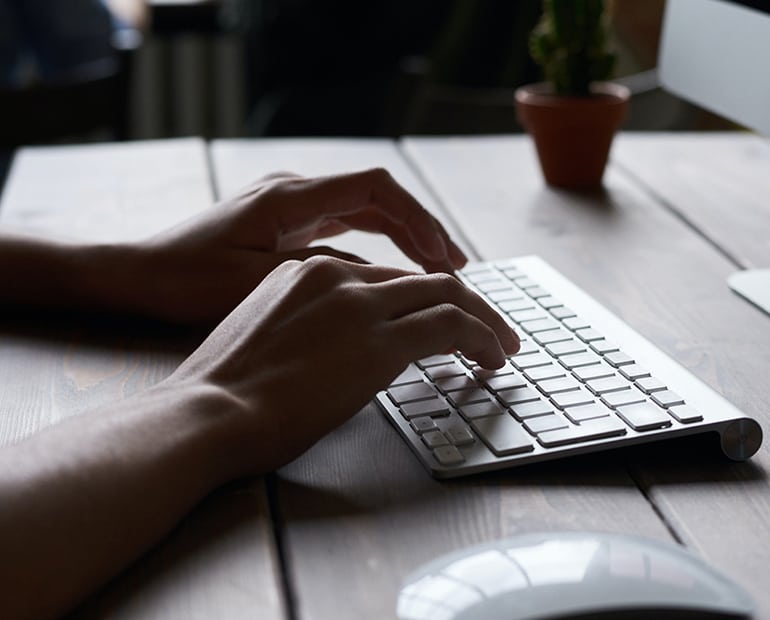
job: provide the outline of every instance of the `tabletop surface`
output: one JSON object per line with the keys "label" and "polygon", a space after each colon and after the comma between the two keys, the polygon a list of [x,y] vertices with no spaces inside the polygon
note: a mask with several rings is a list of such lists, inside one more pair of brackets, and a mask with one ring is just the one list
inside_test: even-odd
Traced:
{"label": "tabletop surface", "polygon": [[[15,158],[0,204],[0,225],[73,238],[114,240],[146,236],[207,207],[260,175],[283,169],[310,176],[383,165],[446,225],[471,258],[482,260],[536,253],[764,427],[770,429],[770,318],[727,289],[726,277],[740,268],[770,265],[770,143],[748,134],[621,134],[615,144],[603,192],[582,196],[544,186],[529,139],[519,136],[407,138],[400,141],[336,139],[228,140],[207,144],[197,139],[22,150]],[[213,493],[180,524],[167,540],[76,611],[75,618],[260,618],[282,620],[393,618],[398,589],[405,577],[433,557],[472,544],[530,531],[593,530],[636,534],[683,544],[746,588],[758,604],[757,618],[770,618],[770,489],[767,478],[770,461],[767,442],[748,463],[730,463],[698,442],[675,442],[551,462],[445,482],[432,480],[376,407],[372,404],[289,466],[262,478],[240,481]],[[117,334],[70,325],[4,319],[0,321],[0,444],[15,441],[50,423],[150,386],[169,374],[194,345],[187,337],[139,329]],[[378,262],[412,267],[388,240],[349,232],[333,244]]]}

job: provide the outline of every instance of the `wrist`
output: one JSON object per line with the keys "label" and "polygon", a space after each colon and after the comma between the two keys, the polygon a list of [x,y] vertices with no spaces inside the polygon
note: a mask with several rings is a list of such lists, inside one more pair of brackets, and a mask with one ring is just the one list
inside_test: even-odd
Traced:
{"label": "wrist", "polygon": [[102,244],[74,247],[70,252],[66,266],[70,275],[70,293],[80,308],[90,311],[100,311],[131,314],[142,314],[144,309],[141,286],[143,279],[143,262],[141,250],[136,246],[129,244]]}
{"label": "wrist", "polygon": [[211,383],[189,380],[177,381],[173,376],[146,392],[146,397],[154,400],[161,416],[165,416],[158,431],[162,433],[170,432],[175,435],[174,445],[169,453],[178,455],[178,467],[187,472],[186,478],[201,481],[203,494],[232,480],[255,473],[251,463],[254,446],[250,444],[248,422],[250,415],[246,404],[225,390]]}

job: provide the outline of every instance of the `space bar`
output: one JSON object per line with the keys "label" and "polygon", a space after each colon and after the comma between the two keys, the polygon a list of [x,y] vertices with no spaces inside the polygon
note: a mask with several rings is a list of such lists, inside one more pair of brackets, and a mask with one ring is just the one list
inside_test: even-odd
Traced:
{"label": "space bar", "polygon": [[578,425],[567,428],[542,432],[536,437],[540,444],[547,448],[560,446],[615,436],[624,435],[627,427],[618,419],[612,416],[601,418],[587,420]]}

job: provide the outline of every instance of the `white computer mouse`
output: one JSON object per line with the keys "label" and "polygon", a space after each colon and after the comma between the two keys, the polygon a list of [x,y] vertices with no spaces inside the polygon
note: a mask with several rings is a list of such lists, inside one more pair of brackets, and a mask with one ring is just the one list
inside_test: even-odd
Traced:
{"label": "white computer mouse", "polygon": [[549,620],[605,619],[626,620],[642,618],[664,620],[671,618],[727,619],[750,618],[755,606],[748,594],[693,554],[678,546],[634,536],[591,532],[547,532],[523,535],[458,551],[437,559],[422,567],[405,581],[398,598],[397,615],[400,620]]}

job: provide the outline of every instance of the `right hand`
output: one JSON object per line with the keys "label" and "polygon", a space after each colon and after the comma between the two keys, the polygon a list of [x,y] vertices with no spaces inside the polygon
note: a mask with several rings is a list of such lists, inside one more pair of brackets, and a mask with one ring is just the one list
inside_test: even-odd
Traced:
{"label": "right hand", "polygon": [[303,261],[288,261],[279,266],[228,316],[168,380],[183,385],[212,385],[224,391],[238,407],[233,456],[231,476],[268,472],[296,458],[320,438],[355,414],[412,361],[433,354],[457,350],[487,368],[497,368],[520,347],[518,337],[497,312],[455,278],[446,274],[417,274],[392,268],[352,263],[331,257],[316,257]]}

